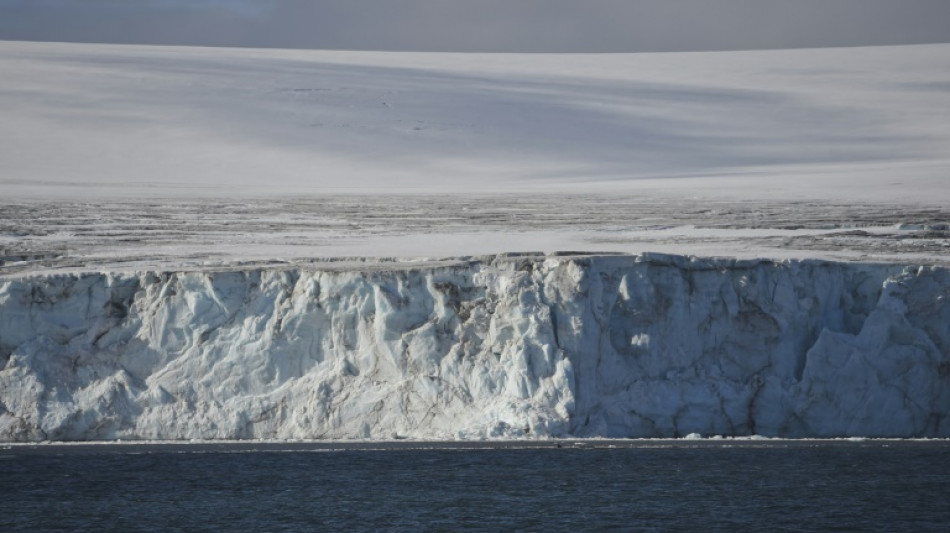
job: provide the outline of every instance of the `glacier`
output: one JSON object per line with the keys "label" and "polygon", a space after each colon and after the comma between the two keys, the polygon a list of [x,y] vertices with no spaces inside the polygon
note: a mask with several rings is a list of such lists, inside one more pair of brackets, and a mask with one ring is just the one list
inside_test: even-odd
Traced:
{"label": "glacier", "polygon": [[581,437],[682,437],[690,434],[789,437],[949,437],[950,428],[950,271],[942,267],[813,260],[746,260],[658,254],[504,254],[423,262],[384,262],[285,268],[35,274],[0,278],[0,441],[151,439],[465,439]]}

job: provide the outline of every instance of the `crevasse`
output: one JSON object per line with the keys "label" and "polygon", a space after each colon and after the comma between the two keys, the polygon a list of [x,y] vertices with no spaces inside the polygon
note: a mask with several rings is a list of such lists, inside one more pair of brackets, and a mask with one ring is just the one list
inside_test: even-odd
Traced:
{"label": "crevasse", "polygon": [[581,437],[675,437],[689,434],[800,437],[869,436],[950,436],[950,271],[941,268],[815,261],[744,261],[657,255],[562,255],[490,256],[421,265],[376,263],[349,268],[192,272],[90,273],[0,279],[0,439],[8,441],[128,439],[377,439],[408,438],[437,439]]}

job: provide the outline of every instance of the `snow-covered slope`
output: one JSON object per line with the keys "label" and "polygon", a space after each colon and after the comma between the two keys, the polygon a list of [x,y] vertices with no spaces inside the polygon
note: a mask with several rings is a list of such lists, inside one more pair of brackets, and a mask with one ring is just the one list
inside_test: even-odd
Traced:
{"label": "snow-covered slope", "polygon": [[74,198],[251,195],[306,195],[345,192],[555,191],[648,193],[671,190],[690,195],[726,195],[757,199],[798,198],[851,201],[950,203],[947,172],[950,167],[950,45],[710,53],[634,54],[448,54],[261,50],[0,42],[0,197]]}
{"label": "snow-covered slope", "polygon": [[73,439],[304,438],[447,438],[581,436],[681,436],[689,433],[790,436],[950,436],[950,270],[850,263],[742,261],[651,255],[593,256],[497,256],[417,266],[374,264],[340,270],[102,273],[11,278],[0,281],[0,432],[2,440]]}

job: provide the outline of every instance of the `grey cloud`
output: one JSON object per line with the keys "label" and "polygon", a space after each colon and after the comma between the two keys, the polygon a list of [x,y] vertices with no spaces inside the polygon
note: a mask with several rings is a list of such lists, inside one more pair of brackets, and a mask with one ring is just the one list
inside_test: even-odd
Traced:
{"label": "grey cloud", "polygon": [[941,0],[575,0],[70,0],[0,0],[0,39],[10,39],[305,48],[458,51],[587,52],[664,51],[897,44],[950,41],[950,2]]}
{"label": "grey cloud", "polygon": [[0,8],[16,7],[38,9],[71,8],[94,9],[137,9],[141,10],[158,9],[205,9],[209,8],[231,10],[257,14],[270,5],[271,0],[0,0]]}

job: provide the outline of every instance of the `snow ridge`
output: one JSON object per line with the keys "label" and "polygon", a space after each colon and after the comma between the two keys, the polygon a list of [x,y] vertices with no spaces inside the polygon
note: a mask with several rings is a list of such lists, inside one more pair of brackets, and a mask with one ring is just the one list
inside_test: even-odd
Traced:
{"label": "snow ridge", "polygon": [[585,437],[673,437],[696,433],[707,435],[948,437],[950,425],[942,419],[950,410],[950,271],[942,268],[830,262],[711,259],[662,255],[554,255],[498,255],[429,265],[369,264],[347,270],[264,270],[208,272],[91,273],[0,279],[0,440],[217,439],[439,439]]}

